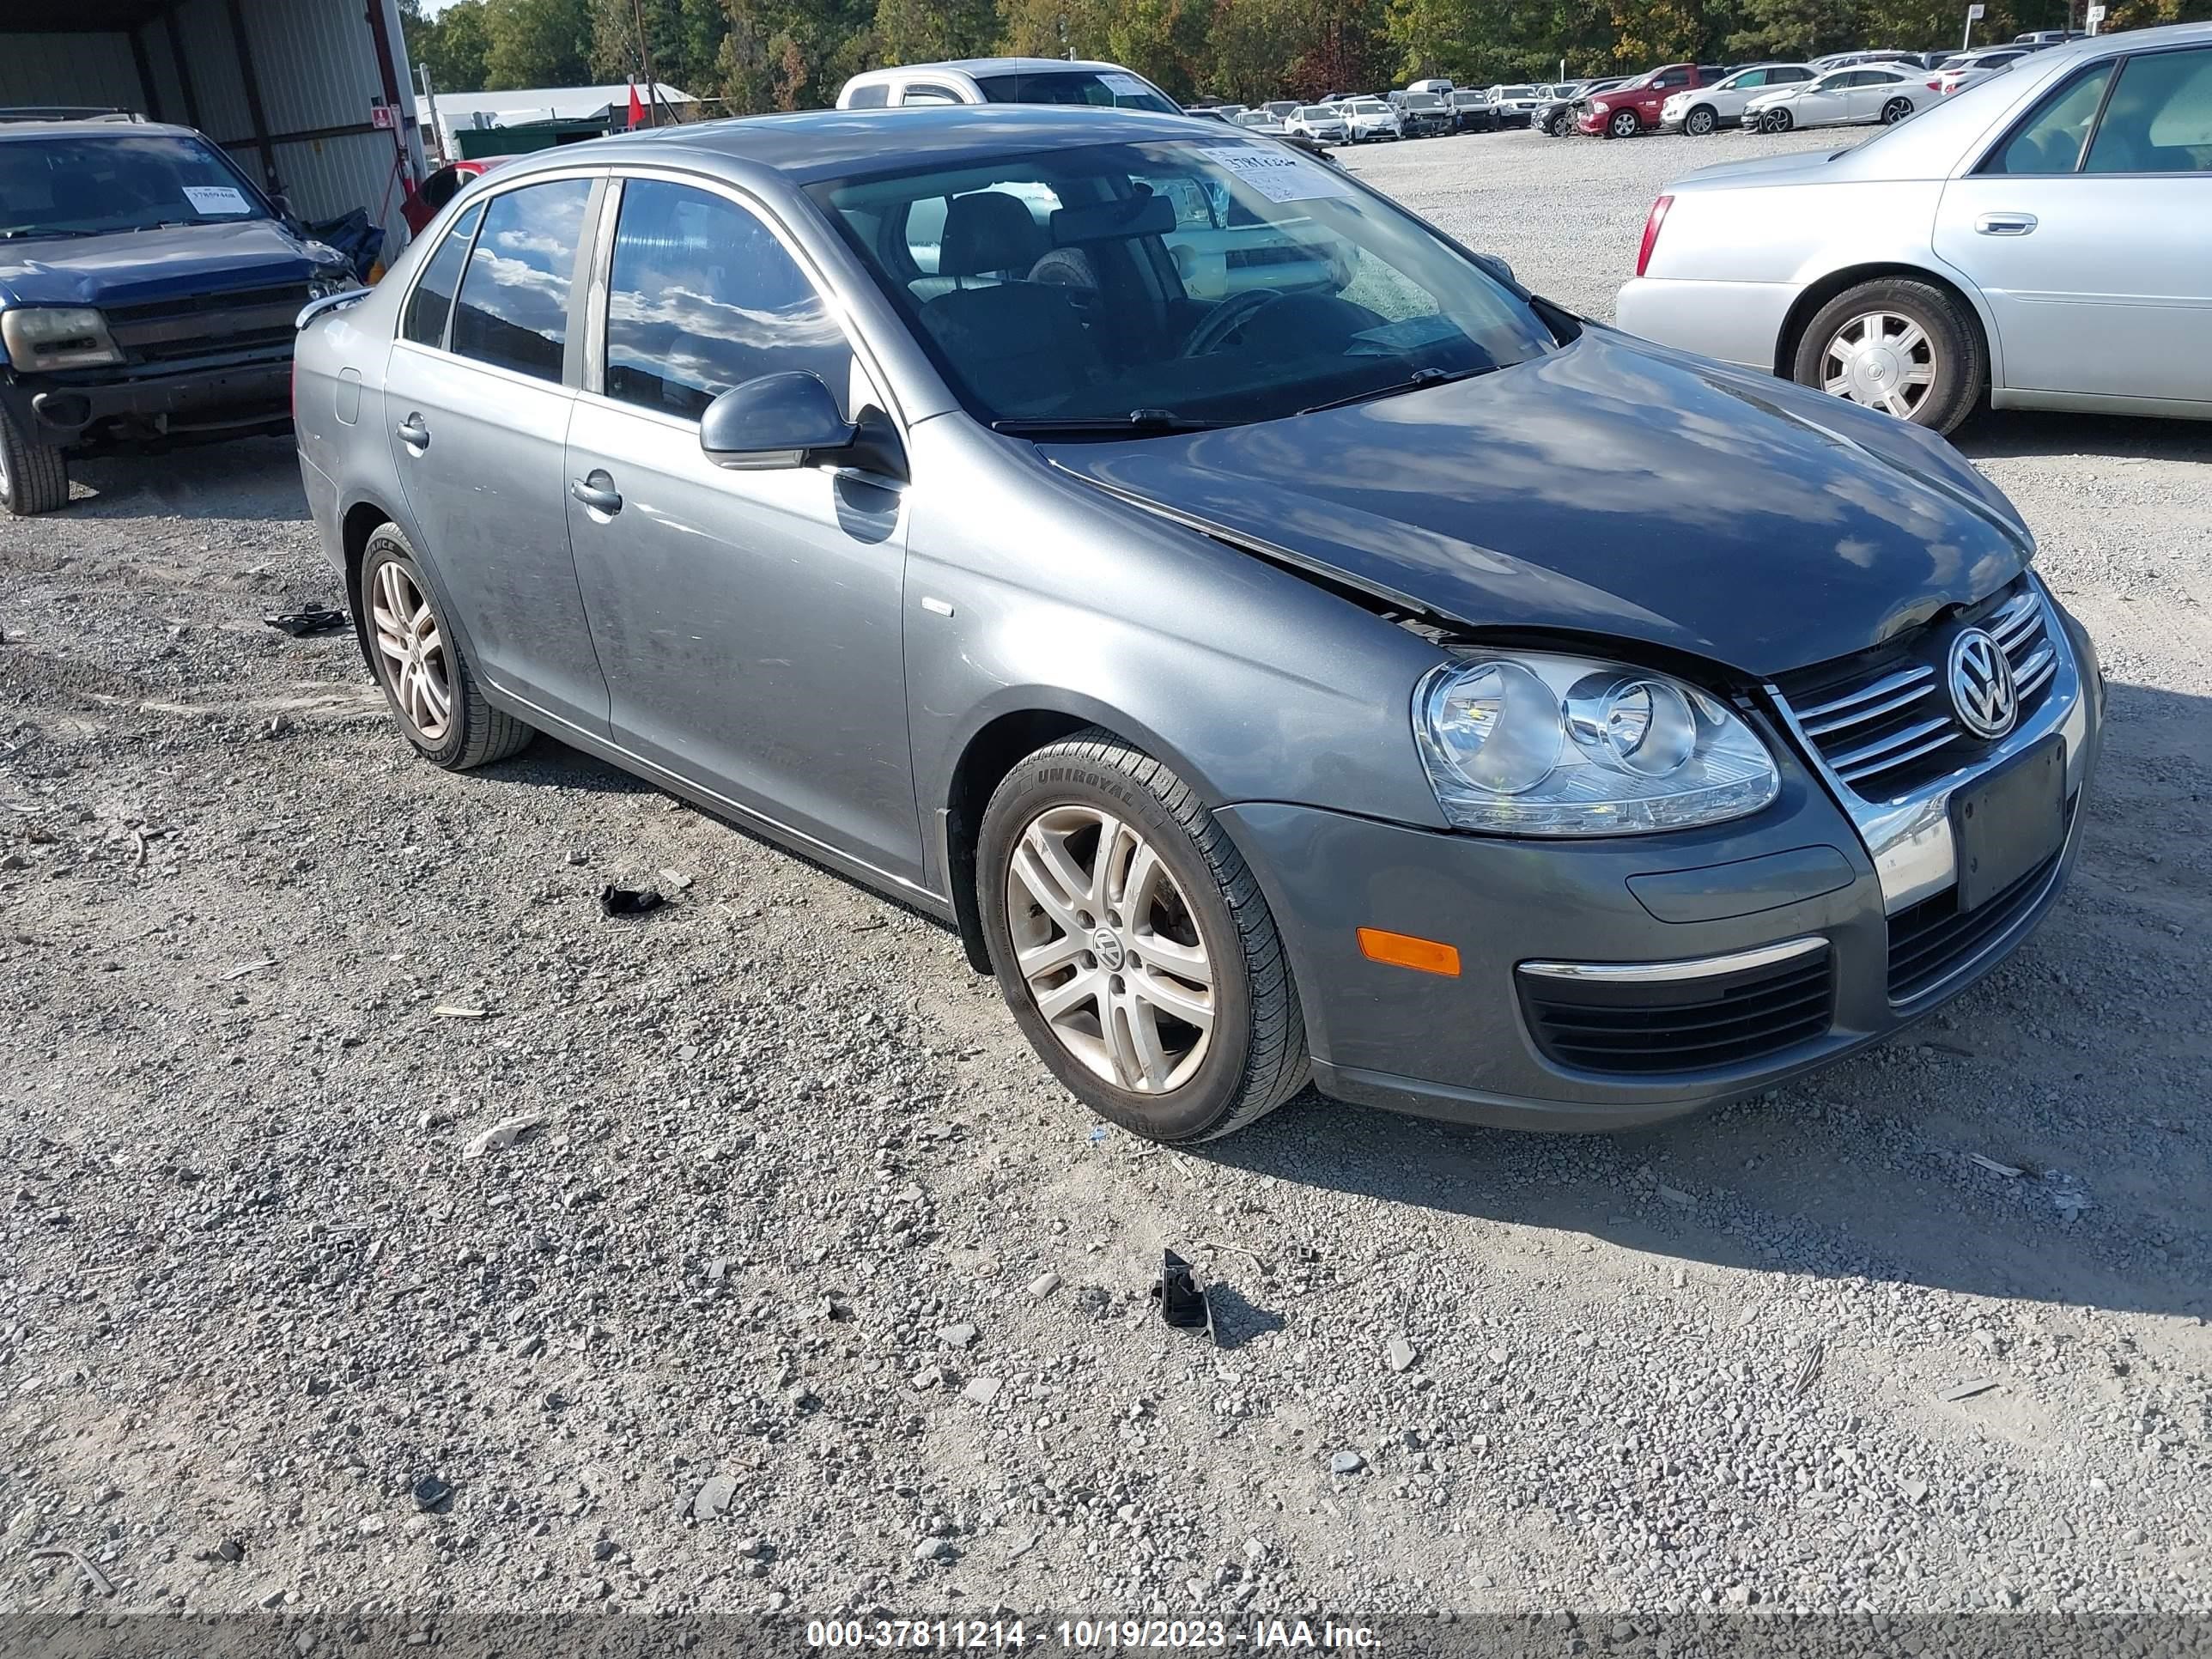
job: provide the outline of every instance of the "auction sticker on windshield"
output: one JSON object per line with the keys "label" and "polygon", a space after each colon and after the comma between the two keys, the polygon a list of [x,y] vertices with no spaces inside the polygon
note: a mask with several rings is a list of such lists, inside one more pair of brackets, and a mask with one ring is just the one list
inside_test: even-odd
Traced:
{"label": "auction sticker on windshield", "polygon": [[1127,74],[1103,73],[1099,77],[1102,83],[1117,97],[1146,98],[1152,95],[1151,88],[1134,76]]}
{"label": "auction sticker on windshield", "polygon": [[240,191],[233,186],[205,186],[186,185],[182,189],[196,213],[204,215],[247,214],[252,210]]}
{"label": "auction sticker on windshield", "polygon": [[1257,147],[1210,147],[1203,152],[1206,159],[1245,180],[1274,203],[1329,198],[1351,198],[1355,193],[1344,179],[1285,147],[1279,153]]}

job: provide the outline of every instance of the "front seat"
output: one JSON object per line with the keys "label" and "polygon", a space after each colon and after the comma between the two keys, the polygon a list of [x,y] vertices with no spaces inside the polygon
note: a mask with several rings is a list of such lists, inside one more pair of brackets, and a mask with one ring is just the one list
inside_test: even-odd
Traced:
{"label": "front seat", "polygon": [[972,286],[975,278],[1010,280],[1025,276],[1048,246],[1048,239],[1024,201],[999,191],[981,191],[954,198],[948,205],[941,238],[938,274],[960,288]]}

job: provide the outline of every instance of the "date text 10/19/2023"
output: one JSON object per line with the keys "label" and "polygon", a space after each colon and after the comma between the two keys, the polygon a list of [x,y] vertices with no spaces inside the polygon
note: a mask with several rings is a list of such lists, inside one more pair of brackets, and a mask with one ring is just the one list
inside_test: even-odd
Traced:
{"label": "date text 10/19/2023", "polygon": [[1374,1630],[1361,1625],[1293,1619],[1251,1619],[1237,1624],[1218,1620],[1066,1620],[852,1619],[807,1621],[805,1637],[808,1647],[822,1650],[1024,1650],[1028,1647],[1075,1651],[1212,1650],[1237,1649],[1284,1651],[1364,1650],[1379,1646]]}

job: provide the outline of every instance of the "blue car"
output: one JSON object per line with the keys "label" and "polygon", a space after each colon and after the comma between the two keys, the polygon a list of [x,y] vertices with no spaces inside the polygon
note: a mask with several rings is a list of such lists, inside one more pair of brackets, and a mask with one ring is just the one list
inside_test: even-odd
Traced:
{"label": "blue car", "polygon": [[52,510],[67,501],[70,456],[116,445],[201,440],[287,429],[295,317],[306,303],[356,284],[344,256],[307,235],[210,140],[191,130],[124,119],[7,119],[0,111],[0,507],[20,517]]}

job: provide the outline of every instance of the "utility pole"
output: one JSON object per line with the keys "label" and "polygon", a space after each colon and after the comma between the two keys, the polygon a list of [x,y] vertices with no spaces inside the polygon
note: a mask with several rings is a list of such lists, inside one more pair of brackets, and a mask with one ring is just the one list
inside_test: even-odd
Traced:
{"label": "utility pole", "polygon": [[633,10],[637,33],[641,62],[646,84],[649,125],[656,128],[660,125],[658,86],[652,63],[642,11],[642,0],[633,0]]}
{"label": "utility pole", "polygon": [[446,143],[442,129],[439,124],[431,79],[426,65],[417,64],[416,69],[419,89],[422,96],[432,136],[434,141],[439,164],[442,165],[448,158],[446,155]]}

